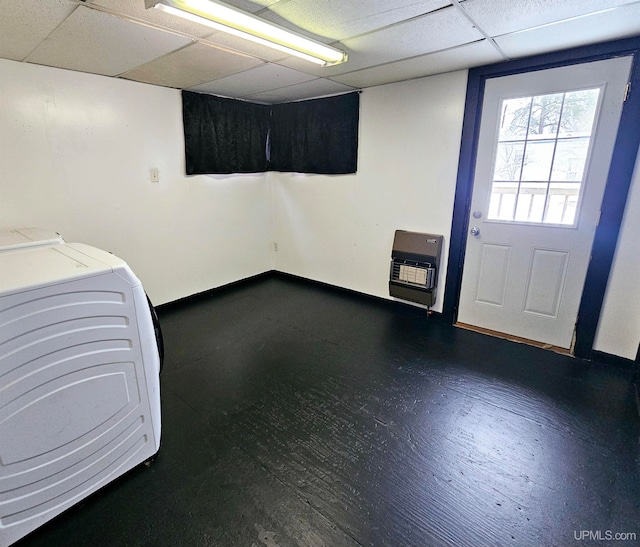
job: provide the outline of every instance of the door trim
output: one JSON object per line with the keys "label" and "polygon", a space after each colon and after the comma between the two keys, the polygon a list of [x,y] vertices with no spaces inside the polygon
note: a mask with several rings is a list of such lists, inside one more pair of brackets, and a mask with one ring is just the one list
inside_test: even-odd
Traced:
{"label": "door trim", "polygon": [[592,358],[593,346],[617,242],[640,143],[640,70],[636,70],[640,58],[640,37],[636,37],[561,51],[528,58],[475,68],[469,70],[458,170],[457,177],[442,316],[448,323],[456,323],[461,286],[463,264],[466,244],[481,112],[486,79],[628,55],[634,56],[630,79],[632,91],[624,104],[602,204],[600,222],[595,233],[592,250],[592,258],[587,271],[576,329],[575,355],[588,359]]}

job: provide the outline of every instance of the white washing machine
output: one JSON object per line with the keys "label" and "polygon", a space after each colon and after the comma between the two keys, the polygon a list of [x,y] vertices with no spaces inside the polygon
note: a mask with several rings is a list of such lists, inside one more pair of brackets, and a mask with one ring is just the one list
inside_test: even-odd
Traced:
{"label": "white washing machine", "polygon": [[[0,228],[0,252],[11,251],[28,247],[57,245],[66,243],[59,233],[51,230],[37,227],[22,227],[20,228]],[[158,316],[154,306],[147,295],[147,300],[152,318],[156,341],[158,347],[160,362],[160,370],[162,370],[164,359],[164,345],[162,332]]]}
{"label": "white washing machine", "polygon": [[[65,242],[61,235],[57,232],[47,229],[36,227],[22,227],[20,228],[4,228],[0,229],[0,252],[11,251],[26,247],[45,246],[64,244]],[[162,332],[158,316],[154,306],[148,296],[146,296],[152,318],[156,340],[158,348],[160,361],[160,370],[162,370],[164,358],[164,345]]]}
{"label": "white washing machine", "polygon": [[147,297],[140,282],[125,262],[111,254],[86,245],[61,243],[48,246],[27,245],[0,252],[0,547],[6,547],[129,470],[151,458],[159,450],[161,429],[160,416],[159,351]]}

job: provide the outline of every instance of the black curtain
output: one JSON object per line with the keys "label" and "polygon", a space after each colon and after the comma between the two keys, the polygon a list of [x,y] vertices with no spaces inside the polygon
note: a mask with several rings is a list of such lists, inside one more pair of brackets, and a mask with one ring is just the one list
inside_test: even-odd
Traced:
{"label": "black curtain", "polygon": [[261,172],[269,170],[278,171],[329,174],[355,173],[357,169],[359,106],[359,93],[354,93],[334,97],[268,106],[184,91],[182,91],[187,174],[215,174]]}
{"label": "black curtain", "polygon": [[220,174],[264,172],[268,167],[265,153],[270,115],[268,106],[186,91],[182,91],[185,142],[186,174]]}
{"label": "black curtain", "polygon": [[334,174],[356,173],[357,167],[359,104],[359,93],[352,93],[334,97],[274,105],[271,120],[269,169],[276,171],[289,171],[305,173]]}

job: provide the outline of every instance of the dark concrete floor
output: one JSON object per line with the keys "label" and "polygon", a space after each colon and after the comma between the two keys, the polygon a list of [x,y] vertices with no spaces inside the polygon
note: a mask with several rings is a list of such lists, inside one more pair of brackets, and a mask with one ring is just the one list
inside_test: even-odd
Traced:
{"label": "dark concrete floor", "polygon": [[[156,460],[129,473],[16,544],[22,546],[364,546],[571,546],[640,544],[640,498],[639,421],[630,371],[583,361],[456,328],[427,317],[423,311],[273,276],[220,292],[212,297],[160,310],[167,354],[162,377],[163,442]],[[636,534],[620,541],[606,540],[608,533]]]}

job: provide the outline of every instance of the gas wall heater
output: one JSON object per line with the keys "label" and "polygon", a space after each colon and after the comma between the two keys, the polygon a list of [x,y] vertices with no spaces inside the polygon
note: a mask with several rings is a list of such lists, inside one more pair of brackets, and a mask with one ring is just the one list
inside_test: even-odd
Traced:
{"label": "gas wall heater", "polygon": [[390,270],[389,289],[390,295],[405,300],[422,304],[431,307],[435,303],[438,272],[443,241],[443,236],[438,235],[397,230],[394,239]]}

